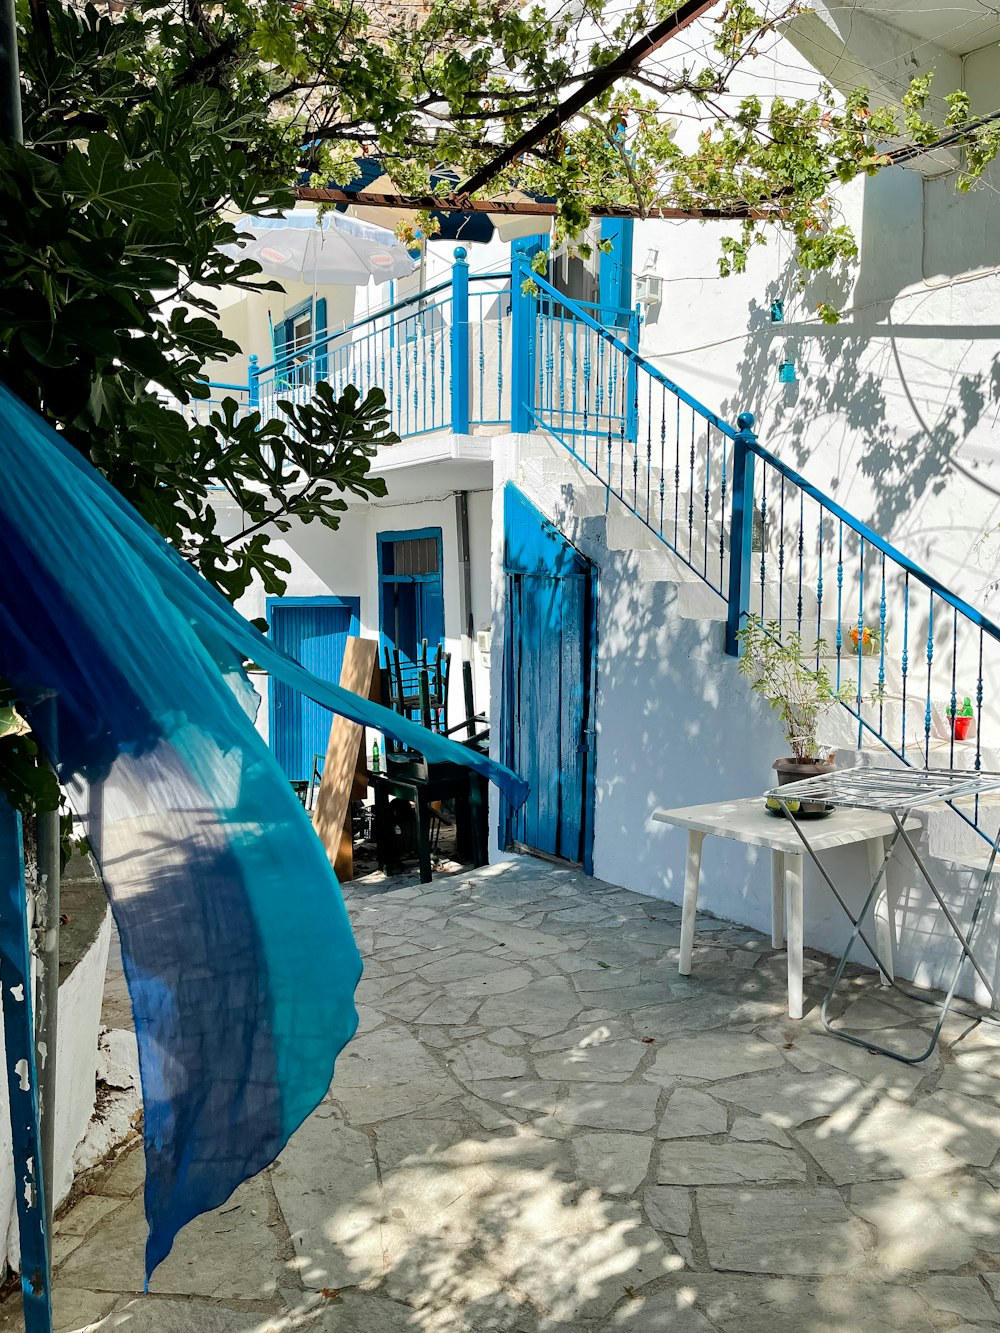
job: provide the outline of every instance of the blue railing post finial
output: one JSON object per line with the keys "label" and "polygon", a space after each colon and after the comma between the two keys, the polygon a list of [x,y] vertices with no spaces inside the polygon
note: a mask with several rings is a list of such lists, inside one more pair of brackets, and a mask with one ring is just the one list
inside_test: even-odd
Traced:
{"label": "blue railing post finial", "polygon": [[[633,358],[628,361],[626,384],[626,437],[631,442],[637,441],[639,429],[639,379],[638,364]],[[629,315],[626,341],[630,350],[638,353],[642,318],[642,306],[637,301],[633,310]]]}
{"label": "blue railing post finial", "polygon": [[259,380],[259,357],[252,353],[249,357],[248,376],[248,402],[251,409],[259,406],[260,397]]}
{"label": "blue railing post finial", "polygon": [[726,654],[739,656],[738,633],[750,607],[750,594],[754,500],[754,470],[755,456],[750,446],[756,443],[757,438],[752,429],[755,421],[753,414],[745,411],[737,419],[738,431],[734,439],[731,503],[729,590],[725,645]]}
{"label": "blue railing post finial", "polygon": [[470,352],[469,329],[469,269],[466,250],[460,246],[455,249],[452,275],[451,383],[452,430],[457,434],[468,434],[470,427]]}
{"label": "blue railing post finial", "polygon": [[535,318],[535,299],[531,292],[522,290],[532,278],[529,256],[515,244],[512,249],[511,306],[511,427],[513,432],[526,433],[533,429],[534,385],[531,347]]}

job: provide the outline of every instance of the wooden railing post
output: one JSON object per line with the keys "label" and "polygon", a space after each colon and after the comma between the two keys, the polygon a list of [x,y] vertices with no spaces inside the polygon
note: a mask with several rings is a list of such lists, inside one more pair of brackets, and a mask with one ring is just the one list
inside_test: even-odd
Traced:
{"label": "wooden railing post", "polygon": [[451,400],[452,430],[457,434],[468,434],[470,426],[470,373],[469,316],[469,270],[466,250],[459,246],[454,252],[454,262],[452,270],[451,384]]}
{"label": "wooden railing post", "polygon": [[750,446],[757,441],[753,431],[754,415],[748,412],[738,416],[739,431],[734,438],[734,449],[731,502],[729,589],[725,645],[725,653],[737,657],[739,653],[738,633],[749,610],[751,573],[754,502],[754,476],[755,456]]}

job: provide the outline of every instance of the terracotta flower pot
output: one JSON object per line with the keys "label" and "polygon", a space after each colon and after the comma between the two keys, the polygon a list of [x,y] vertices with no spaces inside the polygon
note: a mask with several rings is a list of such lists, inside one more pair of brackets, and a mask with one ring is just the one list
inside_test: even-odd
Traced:
{"label": "terracotta flower pot", "polygon": [[966,715],[958,715],[952,718],[952,727],[955,740],[962,741],[968,739],[973,721],[973,717]]}
{"label": "terracotta flower pot", "polygon": [[[827,774],[834,771],[836,767],[835,759],[801,761],[791,756],[774,760],[772,767],[777,772],[779,786]],[[799,812],[799,816],[819,817],[830,813],[830,809],[824,801],[803,801]]]}

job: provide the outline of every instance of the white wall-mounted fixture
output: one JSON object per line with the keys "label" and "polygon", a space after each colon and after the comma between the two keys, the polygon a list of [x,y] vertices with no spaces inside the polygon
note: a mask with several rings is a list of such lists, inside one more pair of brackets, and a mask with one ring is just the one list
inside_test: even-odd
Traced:
{"label": "white wall-mounted fixture", "polygon": [[636,275],[634,280],[635,300],[647,306],[657,304],[662,300],[662,292],[663,280],[656,272],[659,255],[658,248],[649,248],[646,253],[645,259],[641,268]]}
{"label": "white wall-mounted fixture", "polygon": [[659,276],[645,273],[635,276],[635,297],[637,301],[645,305],[651,305],[660,303],[662,299],[662,290],[663,280]]}
{"label": "white wall-mounted fixture", "polygon": [[492,629],[479,629],[476,634],[476,644],[482,664],[488,668],[491,662]]}

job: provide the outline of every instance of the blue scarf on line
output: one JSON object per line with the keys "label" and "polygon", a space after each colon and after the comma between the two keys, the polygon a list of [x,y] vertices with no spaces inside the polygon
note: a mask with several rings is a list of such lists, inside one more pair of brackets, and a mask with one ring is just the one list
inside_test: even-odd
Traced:
{"label": "blue scarf on line", "polygon": [[81,455],[0,385],[0,475],[4,492],[0,528],[0,676],[11,681],[86,826],[117,921],[140,1051],[146,1160],[147,1280],[188,1220],[225,1202],[237,1185],[270,1164],[329,1088],[335,1059],[358,1025],[353,996],[362,968],[336,879],[309,820],[252,721],[257,699],[240,665],[246,657],[325,707],[419,749],[430,760],[457,761],[491,778],[515,807],[526,798],[527,785],[508,769],[309,673],[250,625],[166,543]]}

